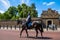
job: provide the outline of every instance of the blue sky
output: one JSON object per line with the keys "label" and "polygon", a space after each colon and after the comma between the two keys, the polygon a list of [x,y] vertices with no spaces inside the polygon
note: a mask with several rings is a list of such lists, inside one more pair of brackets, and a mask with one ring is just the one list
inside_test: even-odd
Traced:
{"label": "blue sky", "polygon": [[35,3],[36,9],[38,13],[38,18],[41,14],[43,9],[44,10],[48,10],[46,9],[51,8],[53,10],[55,10],[59,12],[60,14],[60,7],[59,3],[60,5],[60,0],[0,0],[0,12],[3,13],[11,6],[16,6],[16,8],[18,4],[22,5],[20,4],[24,3],[28,5],[32,5],[30,4]]}

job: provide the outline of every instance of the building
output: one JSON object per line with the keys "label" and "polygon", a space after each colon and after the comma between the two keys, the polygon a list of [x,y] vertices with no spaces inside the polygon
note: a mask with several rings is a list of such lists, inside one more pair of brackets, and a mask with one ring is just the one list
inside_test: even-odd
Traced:
{"label": "building", "polygon": [[47,11],[42,11],[41,17],[43,22],[45,25],[46,26],[50,25],[51,23],[53,25],[54,23],[57,27],[58,26],[60,25],[59,20],[60,22],[59,17],[60,16],[59,13],[55,10],[53,10],[50,8],[49,7]]}

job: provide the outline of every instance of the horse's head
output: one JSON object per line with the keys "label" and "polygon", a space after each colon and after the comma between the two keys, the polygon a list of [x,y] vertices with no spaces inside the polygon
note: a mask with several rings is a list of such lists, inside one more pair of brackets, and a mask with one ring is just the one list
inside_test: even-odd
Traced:
{"label": "horse's head", "polygon": [[22,21],[21,20],[17,20],[17,25],[22,24]]}
{"label": "horse's head", "polygon": [[24,24],[26,21],[25,20],[21,21],[23,20],[17,20],[17,25],[20,24]]}

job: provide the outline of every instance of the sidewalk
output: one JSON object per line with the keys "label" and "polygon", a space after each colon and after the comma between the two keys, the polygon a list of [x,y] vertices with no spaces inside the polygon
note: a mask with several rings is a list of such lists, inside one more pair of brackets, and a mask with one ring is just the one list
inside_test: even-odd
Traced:
{"label": "sidewalk", "polygon": [[[44,28],[43,30],[45,31],[43,32],[60,32],[60,28],[57,28],[57,30],[48,29],[48,31]],[[12,29],[9,27],[8,29],[6,28],[3,29],[2,27],[0,30],[12,30],[20,31],[22,29],[21,27],[20,30],[18,29],[20,28],[15,28],[17,29],[13,28]],[[33,29],[29,30],[27,31],[36,31]]]}
{"label": "sidewalk", "polygon": [[[60,32],[60,28],[57,28],[57,30],[48,29],[49,30],[47,31],[47,29],[42,29],[45,31],[43,32]],[[36,31],[34,30],[27,30],[30,31]]]}

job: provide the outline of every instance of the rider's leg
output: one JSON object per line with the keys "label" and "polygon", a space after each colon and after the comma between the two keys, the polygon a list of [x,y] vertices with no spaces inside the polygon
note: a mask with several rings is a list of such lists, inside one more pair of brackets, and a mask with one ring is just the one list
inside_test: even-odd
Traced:
{"label": "rider's leg", "polygon": [[28,22],[26,22],[26,26],[28,27]]}

